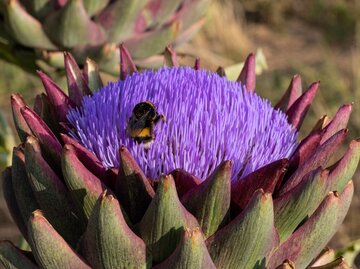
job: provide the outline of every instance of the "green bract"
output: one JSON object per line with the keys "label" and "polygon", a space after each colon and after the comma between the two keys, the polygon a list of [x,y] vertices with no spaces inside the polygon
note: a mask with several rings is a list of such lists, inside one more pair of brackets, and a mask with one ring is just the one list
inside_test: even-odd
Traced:
{"label": "green bract", "polygon": [[[70,51],[78,62],[84,62],[86,56],[97,60],[102,70],[112,73],[118,73],[119,67],[116,51],[118,44],[125,43],[130,50],[137,64],[144,66],[155,66],[161,64],[162,59],[159,55],[165,46],[169,44],[176,46],[185,42],[193,36],[201,27],[204,23],[204,15],[210,0],[174,0],[170,1],[152,0],[58,0],[54,1],[44,0],[8,0],[0,2],[0,56],[6,60],[34,71],[38,60],[42,60],[54,67],[63,69],[62,50]],[[16,45],[17,55],[12,53]]]}
{"label": "green bract", "polygon": [[[360,140],[353,140],[340,160],[334,164],[328,162],[344,141],[348,132],[345,128],[351,111],[351,105],[343,105],[331,121],[326,124],[317,124],[313,131],[301,141],[290,159],[281,159],[262,167],[237,181],[231,181],[232,160],[224,160],[208,178],[201,180],[179,168],[156,180],[147,178],[126,147],[120,147],[120,164],[118,168],[105,169],[93,153],[66,134],[65,122],[69,105],[76,106],[79,96],[90,94],[102,85],[96,64],[88,60],[82,73],[70,54],[65,53],[65,63],[70,95],[68,96],[44,73],[38,72],[47,92],[37,96],[34,109],[30,109],[19,94],[14,94],[11,98],[14,120],[21,142],[14,150],[12,165],[3,172],[3,188],[6,201],[13,218],[22,234],[31,247],[31,252],[24,252],[7,241],[0,242],[0,259],[6,268],[170,268],[271,268],[330,268],[347,268],[342,258],[335,259],[333,252],[322,251],[344,219],[353,196],[353,176],[360,158]],[[300,76],[295,76],[283,98],[276,106],[287,114],[289,123],[299,129],[310,105],[318,89],[319,83],[314,83],[302,94]],[[255,87],[255,58],[251,54],[247,59],[238,79],[253,93]],[[121,80],[138,70],[125,47],[121,45]],[[167,65],[177,65],[175,52],[168,48],[165,54]],[[220,67],[219,74],[224,74]]]}

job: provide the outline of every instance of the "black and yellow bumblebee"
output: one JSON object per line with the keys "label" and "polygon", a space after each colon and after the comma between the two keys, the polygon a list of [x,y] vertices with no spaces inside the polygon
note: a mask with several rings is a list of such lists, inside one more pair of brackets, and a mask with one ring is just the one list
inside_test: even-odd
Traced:
{"label": "black and yellow bumblebee", "polygon": [[143,143],[145,148],[149,148],[151,144],[155,138],[153,130],[155,125],[161,120],[165,121],[165,117],[157,112],[156,108],[154,104],[148,101],[144,101],[135,105],[133,109],[132,114],[127,123],[127,132],[129,136],[133,138],[135,142],[139,143]]}

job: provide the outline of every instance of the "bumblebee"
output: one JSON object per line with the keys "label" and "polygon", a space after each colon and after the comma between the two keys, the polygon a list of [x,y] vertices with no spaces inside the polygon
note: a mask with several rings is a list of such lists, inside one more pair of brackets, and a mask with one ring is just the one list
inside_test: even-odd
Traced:
{"label": "bumblebee", "polygon": [[133,138],[135,142],[139,143],[143,143],[145,148],[149,148],[155,137],[153,131],[154,126],[161,120],[165,121],[165,117],[157,112],[156,108],[154,104],[148,101],[144,101],[135,105],[133,109],[132,114],[127,123],[127,132],[129,136]]}

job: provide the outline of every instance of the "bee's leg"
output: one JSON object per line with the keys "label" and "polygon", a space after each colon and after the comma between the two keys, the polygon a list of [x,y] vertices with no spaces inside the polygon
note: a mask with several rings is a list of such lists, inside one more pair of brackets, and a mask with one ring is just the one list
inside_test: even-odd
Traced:
{"label": "bee's leg", "polygon": [[161,114],[162,115],[157,115],[154,120],[154,122],[153,120],[154,124],[158,123],[160,119],[161,120],[165,122],[166,122],[166,117],[165,116]]}

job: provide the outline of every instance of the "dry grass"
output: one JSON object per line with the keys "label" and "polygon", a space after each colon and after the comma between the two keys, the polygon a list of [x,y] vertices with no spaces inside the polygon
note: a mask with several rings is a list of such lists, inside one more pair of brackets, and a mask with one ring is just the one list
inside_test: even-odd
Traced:
{"label": "dry grass", "polygon": [[[214,70],[219,66],[228,66],[241,61],[248,53],[248,51],[252,46],[251,42],[245,30],[246,24],[242,7],[239,2],[228,0],[222,1],[213,1],[209,9],[207,20],[207,23],[199,35],[194,38],[190,44],[186,44],[181,47],[178,52],[195,57],[200,57],[202,61],[202,65],[207,68]],[[189,63],[186,60],[182,63]]]}

